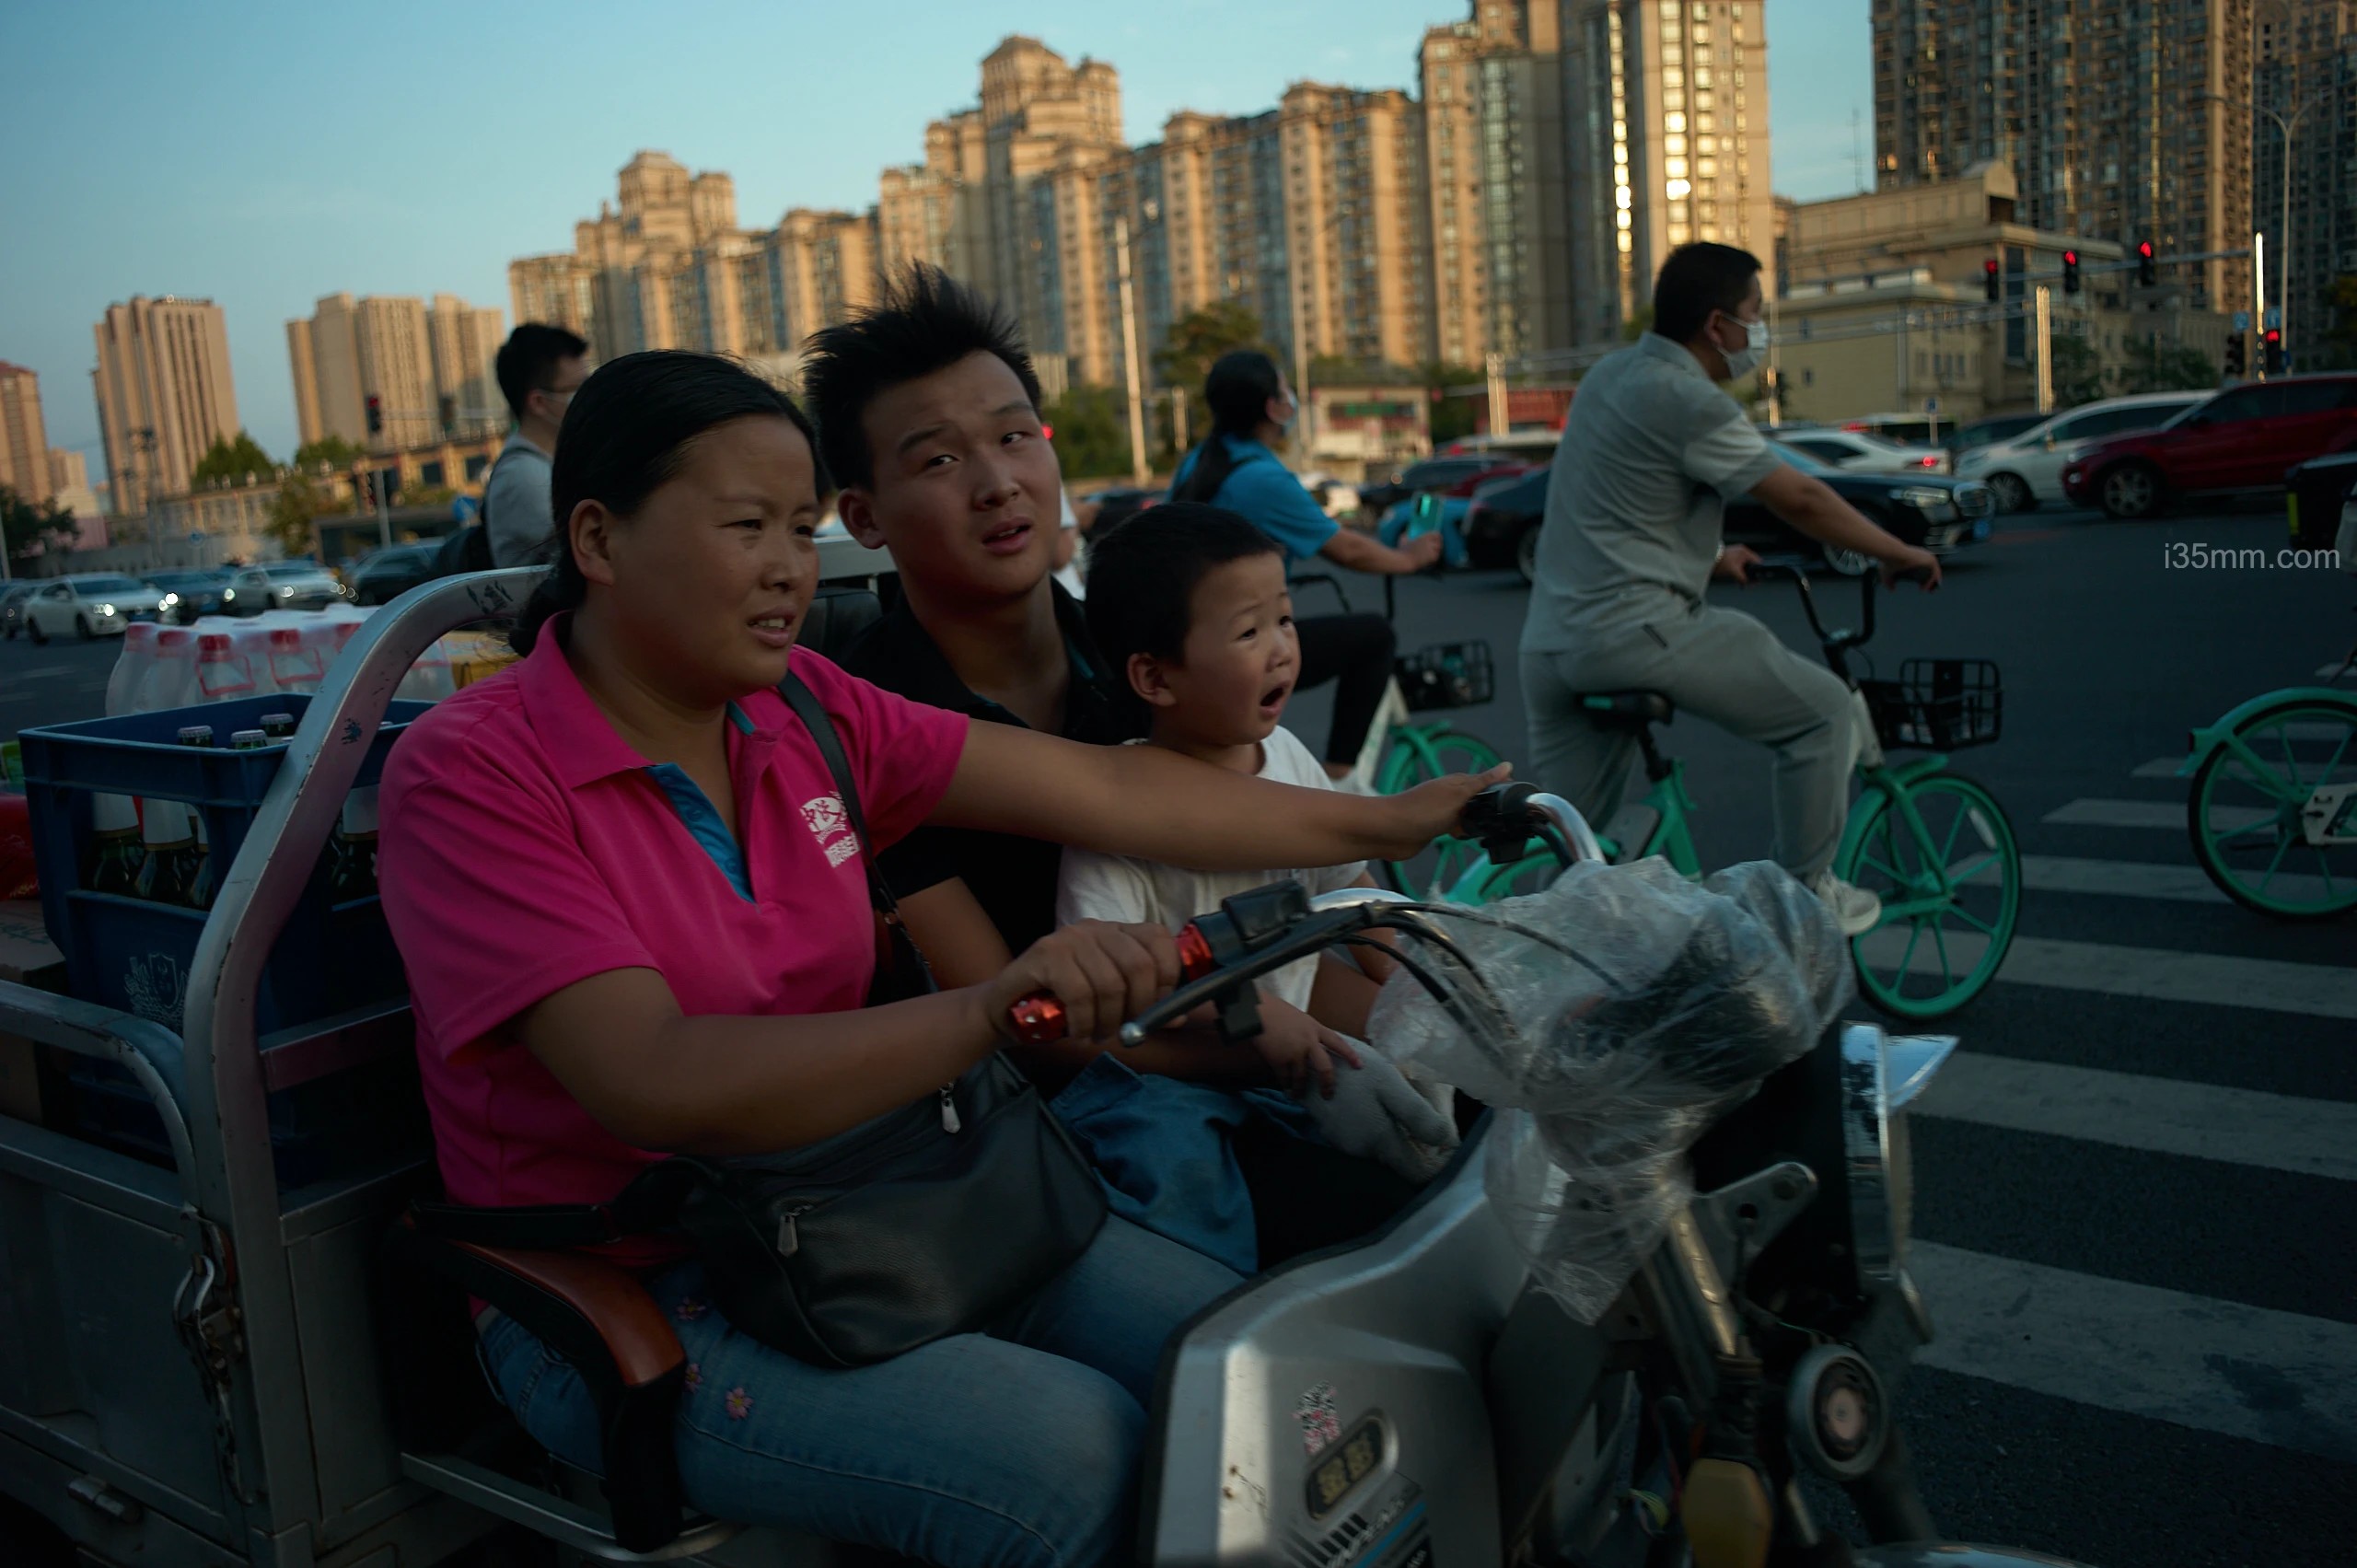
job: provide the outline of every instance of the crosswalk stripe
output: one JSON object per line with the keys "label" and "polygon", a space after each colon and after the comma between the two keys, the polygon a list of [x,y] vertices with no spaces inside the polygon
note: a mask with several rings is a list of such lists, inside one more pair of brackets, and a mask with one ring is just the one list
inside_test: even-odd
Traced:
{"label": "crosswalk stripe", "polygon": [[[2186,830],[2188,811],[2183,802],[2081,798],[2049,812],[2040,821],[2052,825],[2074,825]],[[2208,816],[2219,830],[2244,827],[2272,819],[2274,813],[2259,808],[2212,807]]]}
{"label": "crosswalk stripe", "polygon": [[2139,765],[2132,771],[2131,776],[2142,779],[2174,778],[2187,759],[2181,757],[2164,757],[2152,760]]}
{"label": "crosswalk stripe", "polygon": [[1938,1333],[1917,1362],[2096,1407],[2357,1463],[2357,1326],[2089,1275],[1919,1240],[1910,1249],[1909,1270],[1923,1295]]}
{"label": "crosswalk stripe", "polygon": [[1954,1054],[1911,1109],[1912,1114],[2313,1176],[2357,1181],[2357,1104],[2306,1098],[1968,1051]]}
{"label": "crosswalk stripe", "polygon": [[[1996,977],[1999,982],[2042,985],[2084,992],[2173,1002],[2224,1005],[2318,1016],[2357,1019],[2357,970],[2318,965],[2016,935]],[[1892,926],[1870,934],[1862,944],[1869,965],[1895,966],[1908,951],[1909,927]],[[1947,972],[1959,976],[1970,971],[1986,949],[1986,938],[1974,932],[1945,932]],[[1939,975],[1943,970],[1941,955],[1927,932],[1906,960],[1910,973]]]}
{"label": "crosswalk stripe", "polygon": [[[2040,855],[2022,856],[2023,886],[2033,890],[2215,903],[2231,901],[2206,874],[2194,865]],[[2270,893],[2290,901],[2322,900],[2328,890],[2321,876],[2278,872],[2270,883]]]}

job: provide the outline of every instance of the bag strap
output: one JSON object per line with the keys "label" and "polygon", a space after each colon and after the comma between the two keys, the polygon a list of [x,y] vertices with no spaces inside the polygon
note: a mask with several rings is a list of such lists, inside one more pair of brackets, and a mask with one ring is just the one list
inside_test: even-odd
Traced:
{"label": "bag strap", "polygon": [[907,970],[911,988],[923,993],[937,990],[929,965],[903,925],[895,899],[878,866],[852,770],[836,727],[816,696],[803,680],[790,670],[775,690],[809,732],[830,771],[859,844],[873,906],[888,931],[896,961]]}

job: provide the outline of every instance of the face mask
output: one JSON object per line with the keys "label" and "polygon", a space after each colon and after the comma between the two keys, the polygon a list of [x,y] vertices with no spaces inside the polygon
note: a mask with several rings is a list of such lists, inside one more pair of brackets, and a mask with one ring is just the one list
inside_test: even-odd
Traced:
{"label": "face mask", "polygon": [[1770,343],[1769,329],[1764,321],[1743,322],[1747,332],[1747,344],[1743,349],[1721,351],[1726,363],[1729,379],[1738,378],[1751,371],[1759,363]]}

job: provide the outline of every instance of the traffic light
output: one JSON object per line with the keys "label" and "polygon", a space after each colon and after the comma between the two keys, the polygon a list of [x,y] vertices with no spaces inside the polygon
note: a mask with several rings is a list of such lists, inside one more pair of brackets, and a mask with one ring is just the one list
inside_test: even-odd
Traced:
{"label": "traffic light", "polygon": [[368,395],[366,399],[366,421],[367,433],[373,436],[383,432],[383,421],[381,399],[376,395]]}
{"label": "traffic light", "polygon": [[440,428],[445,436],[448,436],[454,432],[457,420],[457,407],[455,396],[445,394],[437,398],[437,411]]}
{"label": "traffic light", "polygon": [[2154,247],[2151,240],[2147,239],[2139,242],[2137,249],[2137,276],[2139,286],[2151,287],[2156,284],[2156,266]]}
{"label": "traffic light", "polygon": [[2062,285],[2065,295],[2077,295],[2081,290],[2080,260],[2076,250],[2066,250],[2062,254]]}
{"label": "traffic light", "polygon": [[2224,371],[2227,376],[2239,377],[2247,374],[2247,357],[2246,334],[2240,331],[2228,333],[2225,343]]}
{"label": "traffic light", "polygon": [[2000,262],[1995,257],[1984,261],[1984,287],[1986,299],[1993,304],[2001,299],[2001,284]]}
{"label": "traffic light", "polygon": [[2264,334],[2264,366],[2266,374],[2272,376],[2282,374],[2283,369],[2282,334],[2280,329],[2268,329]]}

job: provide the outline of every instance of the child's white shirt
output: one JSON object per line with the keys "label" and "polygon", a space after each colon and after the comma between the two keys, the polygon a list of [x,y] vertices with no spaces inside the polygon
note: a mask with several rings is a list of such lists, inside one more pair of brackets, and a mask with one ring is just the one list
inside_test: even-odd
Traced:
{"label": "child's white shirt", "polygon": [[[1276,881],[1298,879],[1312,896],[1353,886],[1366,869],[1364,861],[1327,867],[1212,872],[1162,865],[1069,846],[1062,853],[1056,912],[1058,925],[1084,919],[1161,924],[1175,932],[1198,914],[1216,910],[1225,898]],[[1260,778],[1306,787],[1330,789],[1335,786],[1308,748],[1289,731],[1279,726],[1263,742]],[[1259,982],[1264,992],[1306,1011],[1316,978],[1318,959],[1314,955],[1265,976]]]}

